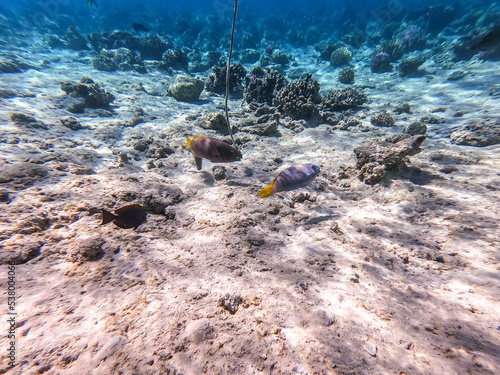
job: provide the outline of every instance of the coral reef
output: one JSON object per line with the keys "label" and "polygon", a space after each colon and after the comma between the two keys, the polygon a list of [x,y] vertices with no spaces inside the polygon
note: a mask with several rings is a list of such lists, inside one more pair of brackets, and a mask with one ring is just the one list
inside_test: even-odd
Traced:
{"label": "coral reef", "polygon": [[354,109],[368,102],[368,97],[363,93],[357,89],[349,87],[334,91],[325,97],[322,104],[322,109],[335,111],[339,110]]}
{"label": "coral reef", "polygon": [[187,71],[189,62],[187,56],[183,51],[169,49],[162,54],[162,62],[157,67],[163,70],[180,70]]}
{"label": "coral reef", "polygon": [[143,59],[161,60],[164,52],[173,47],[173,41],[168,37],[161,37],[155,34],[142,35],[137,37],[128,32],[118,30],[111,33],[107,32],[99,33],[94,33],[87,35],[90,44],[94,50],[99,51],[104,48],[107,49],[117,49],[121,47],[127,48],[133,51],[138,51]]}
{"label": "coral reef", "polygon": [[239,62],[244,64],[247,63],[252,64],[256,62],[260,59],[260,54],[257,50],[251,49],[246,49],[240,52]]}
{"label": "coral reef", "polygon": [[352,58],[352,54],[350,50],[346,47],[342,47],[337,49],[332,52],[330,57],[330,61],[333,66],[337,67],[349,64]]}
{"label": "coral reef", "polygon": [[402,43],[398,40],[391,40],[382,42],[380,46],[376,48],[375,52],[378,53],[383,52],[389,55],[392,62],[398,61],[399,59],[403,57],[404,51],[404,47]]}
{"label": "coral reef", "polygon": [[134,70],[140,73],[147,73],[147,71],[142,60],[139,56],[134,56],[133,52],[126,48],[123,47],[115,50],[102,49],[99,55],[92,60],[93,67],[98,70],[105,71],[114,71],[118,70],[127,71]]}
{"label": "coral reef", "polygon": [[399,63],[398,67],[399,73],[401,77],[412,76],[417,75],[419,67],[426,61],[426,58],[422,56],[417,56],[415,57],[409,57],[404,59]]}
{"label": "coral reef", "polygon": [[336,48],[334,44],[331,44],[327,43],[325,44],[319,44],[315,45],[315,50],[320,53],[320,59],[327,61],[330,61],[330,56],[331,58],[332,53],[335,49]]}
{"label": "coral reef", "polygon": [[27,63],[17,58],[0,58],[0,73],[20,73],[29,69],[37,69],[34,65]]}
{"label": "coral reef", "polygon": [[421,152],[420,146],[427,137],[423,135],[412,136],[404,134],[398,134],[384,140],[378,141],[371,141],[354,149],[355,154],[357,158],[356,168],[359,170],[358,177],[367,184],[374,185],[380,181],[388,171],[394,171],[401,165],[408,156],[416,155]]}
{"label": "coral reef", "polygon": [[247,102],[267,103],[268,105],[272,105],[274,93],[282,89],[286,84],[285,78],[275,70],[264,70],[259,67],[254,69],[250,72],[250,76],[247,80],[247,85],[244,93],[244,97]]}
{"label": "coral reef", "polygon": [[409,103],[400,103],[395,107],[394,112],[398,114],[405,113],[411,114],[411,108]]}
{"label": "coral reef", "polygon": [[346,84],[350,84],[354,83],[355,77],[355,73],[354,69],[350,67],[345,67],[347,68],[343,68],[339,73],[338,78],[340,82]]}
{"label": "coral reef", "polygon": [[386,111],[381,111],[372,116],[371,120],[370,120],[373,125],[381,127],[390,127],[395,125],[395,121],[393,116],[389,113]]}
{"label": "coral reef", "polygon": [[84,107],[95,108],[107,108],[111,102],[115,99],[114,95],[103,89],[91,79],[86,77],[82,77],[79,82],[75,84],[70,82],[61,83],[61,89],[69,95],[73,97],[81,97],[84,101],[83,103]]}
{"label": "coral reef", "polygon": [[190,72],[203,72],[207,70],[217,64],[222,54],[220,51],[210,51],[202,54],[196,52],[192,52],[188,54],[190,70]]}
{"label": "coral reef", "polygon": [[83,35],[80,34],[78,30],[72,27],[69,27],[65,35],[66,44],[67,48],[75,50],[85,50],[89,49],[89,48],[85,39]]}
{"label": "coral reef", "polygon": [[204,85],[203,81],[198,79],[180,75],[176,77],[169,90],[172,95],[175,99],[179,101],[192,102],[198,100],[201,93],[203,91]]}
{"label": "coral reef", "polygon": [[[206,85],[207,90],[220,94],[224,93],[226,89],[226,76],[227,66],[224,62],[219,65],[212,68],[213,71],[208,78]],[[242,86],[246,75],[246,69],[240,64],[234,64],[230,66],[229,76],[229,92],[235,92],[237,88]]]}
{"label": "coral reef", "polygon": [[289,84],[276,92],[273,103],[281,113],[294,119],[311,119],[318,111],[317,104],[321,103],[321,96],[319,93],[319,83],[310,76],[309,74],[305,80],[300,79],[294,82]]}
{"label": "coral reef", "polygon": [[279,49],[275,49],[277,50],[274,50],[271,57],[273,62],[276,64],[285,65],[289,63],[291,59],[289,55],[286,54]]}
{"label": "coral reef", "polygon": [[487,120],[480,120],[462,127],[452,132],[450,136],[451,142],[455,144],[472,146],[483,147],[500,143],[500,119],[493,120],[492,118]]}
{"label": "coral reef", "polygon": [[401,35],[401,40],[404,47],[407,52],[412,52],[412,51],[425,49],[427,44],[427,35],[422,28],[417,26],[413,26],[406,29]]}
{"label": "coral reef", "polygon": [[392,71],[391,59],[389,54],[384,52],[380,52],[373,56],[373,57],[370,63],[370,67],[373,73],[378,73],[388,72]]}

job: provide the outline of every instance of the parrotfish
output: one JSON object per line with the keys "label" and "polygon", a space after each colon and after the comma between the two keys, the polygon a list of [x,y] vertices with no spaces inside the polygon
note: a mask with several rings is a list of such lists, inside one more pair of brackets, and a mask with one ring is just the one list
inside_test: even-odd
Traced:
{"label": "parrotfish", "polygon": [[201,170],[202,164],[202,159],[205,159],[215,163],[226,162],[241,161],[242,155],[238,149],[220,140],[204,136],[200,136],[193,139],[186,137],[187,139],[186,149],[189,149],[193,154],[196,164],[198,170]]}
{"label": "parrotfish", "polygon": [[313,181],[320,172],[320,168],[313,164],[302,164],[298,165],[294,165],[280,172],[270,185],[260,191],[259,195],[262,199],[268,197],[278,192],[287,191],[291,191],[302,187]]}
{"label": "parrotfish", "polygon": [[142,206],[135,204],[122,207],[120,209],[116,210],[114,214],[106,210],[102,209],[102,225],[112,222],[117,226],[124,229],[132,228],[136,228],[140,225],[146,221],[147,214],[145,210]]}

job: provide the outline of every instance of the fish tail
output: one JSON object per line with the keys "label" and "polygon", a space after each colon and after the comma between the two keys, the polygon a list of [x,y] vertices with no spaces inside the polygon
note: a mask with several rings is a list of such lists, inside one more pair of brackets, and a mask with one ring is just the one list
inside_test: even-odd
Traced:
{"label": "fish tail", "polygon": [[117,218],[117,216],[106,210],[102,209],[102,221],[101,225],[107,224],[107,223],[111,222]]}
{"label": "fish tail", "polygon": [[190,149],[191,145],[192,139],[191,139],[188,137],[186,137],[187,142],[186,145],[186,149]]}
{"label": "fish tail", "polygon": [[272,185],[270,185],[260,191],[259,196],[262,198],[266,198],[274,194],[274,186]]}

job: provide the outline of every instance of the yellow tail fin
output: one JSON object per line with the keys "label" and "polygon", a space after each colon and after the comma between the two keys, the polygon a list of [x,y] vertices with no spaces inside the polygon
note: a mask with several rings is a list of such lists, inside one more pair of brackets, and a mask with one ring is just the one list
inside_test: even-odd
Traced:
{"label": "yellow tail fin", "polygon": [[274,194],[273,187],[273,185],[270,185],[260,191],[259,196],[262,198],[266,198]]}
{"label": "yellow tail fin", "polygon": [[191,144],[192,140],[188,137],[186,137],[187,142],[186,145],[186,149],[190,149]]}

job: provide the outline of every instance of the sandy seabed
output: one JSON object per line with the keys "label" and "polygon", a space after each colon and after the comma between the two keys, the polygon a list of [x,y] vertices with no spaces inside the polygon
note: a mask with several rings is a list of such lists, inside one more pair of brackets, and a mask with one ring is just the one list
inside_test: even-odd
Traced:
{"label": "sandy seabed", "polygon": [[[10,374],[428,374],[498,374],[500,370],[499,146],[477,147],[453,145],[448,137],[453,129],[466,123],[498,116],[500,100],[488,92],[500,79],[498,63],[473,60],[453,66],[469,73],[459,81],[446,80],[450,72],[429,59],[420,78],[400,78],[397,73],[372,74],[365,62],[355,62],[357,88],[361,86],[372,102],[353,114],[362,124],[341,131],[325,123],[296,132],[280,125],[274,136],[258,136],[236,131],[244,158],[239,162],[224,165],[226,178],[217,181],[209,161],[197,172],[191,154],[182,148],[186,136],[223,136],[195,125],[194,118],[221,111],[222,97],[203,92],[198,103],[182,103],[169,96],[148,94],[166,92],[172,78],[162,73],[100,72],[90,68],[90,59],[65,51],[25,55],[33,61],[53,61],[42,69],[2,75],[2,86],[18,93],[17,97],[0,100],[0,149],[3,174],[1,188],[10,198],[1,204],[0,243],[3,263],[11,259],[25,259],[16,268],[16,367],[7,369],[9,341],[4,333],[0,338],[1,368]],[[372,187],[356,178],[354,148],[368,141],[401,132],[406,125],[425,116],[435,116],[441,123],[431,124],[421,153],[412,157],[406,167]],[[73,131],[61,125],[60,119],[69,115],[60,82],[77,80],[86,75],[116,95],[113,117],[99,117],[92,110],[76,116],[83,129]],[[322,173],[310,187],[262,200],[257,195],[283,168],[298,163],[319,164]],[[115,209],[132,202],[158,208],[148,211],[148,221],[136,230],[100,225],[100,208]],[[311,49],[289,51],[319,80],[323,94],[340,87],[337,70],[317,61]],[[396,125],[387,129],[371,126],[370,117],[379,110],[391,110],[402,101],[410,103],[412,112],[395,115]],[[9,121],[12,112],[25,112],[47,125],[47,129],[23,127]],[[7,332],[7,264],[1,265],[2,332]],[[157,159],[133,147],[142,142],[160,147],[167,145],[175,152]],[[231,120],[237,125],[251,110],[239,100],[230,100]],[[133,127],[129,122],[140,107],[145,121]]]}

